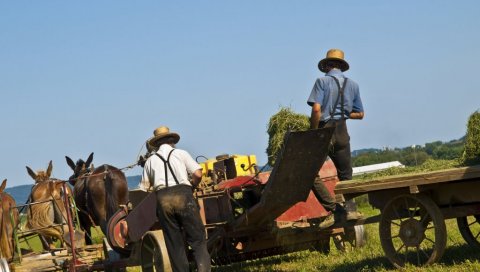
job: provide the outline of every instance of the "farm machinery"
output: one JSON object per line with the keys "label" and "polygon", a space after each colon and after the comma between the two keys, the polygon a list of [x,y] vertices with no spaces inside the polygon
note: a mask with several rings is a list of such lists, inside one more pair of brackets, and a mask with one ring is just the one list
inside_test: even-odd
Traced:
{"label": "farm machinery", "polygon": [[[332,133],[332,128],[300,132],[291,132],[286,135],[283,148],[272,170],[268,172],[259,172],[255,156],[222,155],[202,163],[203,177],[201,185],[194,193],[200,207],[200,214],[206,229],[209,250],[214,264],[221,265],[240,261],[307,249],[328,252],[331,236],[344,238],[335,240],[341,250],[346,242],[358,246],[363,244],[363,226],[347,228],[320,229],[319,224],[328,214],[315,197],[311,190],[314,180],[319,175],[332,194],[337,181],[335,168],[330,160],[326,162],[328,147]],[[141,265],[143,271],[167,271],[171,269],[163,235],[156,220],[156,200],[155,193],[132,190],[130,194],[131,207],[120,210],[109,220],[107,239],[113,250],[124,256],[128,256],[126,265]]]}

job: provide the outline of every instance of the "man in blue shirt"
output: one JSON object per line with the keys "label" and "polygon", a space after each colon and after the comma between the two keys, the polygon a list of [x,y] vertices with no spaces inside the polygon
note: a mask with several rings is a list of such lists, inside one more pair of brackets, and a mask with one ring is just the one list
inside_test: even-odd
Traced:
{"label": "man in blue shirt", "polygon": [[[352,180],[352,169],[350,143],[350,137],[348,133],[346,122],[347,119],[363,119],[364,113],[362,102],[360,96],[359,87],[357,83],[350,79],[345,77],[343,73],[349,69],[349,65],[344,59],[344,52],[338,49],[332,49],[327,52],[327,56],[318,63],[318,69],[326,74],[325,76],[317,79],[309,97],[307,103],[312,107],[310,123],[311,121],[311,129],[327,127],[336,127],[335,131],[330,144],[329,155],[336,167],[339,180]],[[343,207],[336,205],[334,199],[329,193],[320,179],[317,179],[314,184],[314,193],[325,208],[332,213],[344,212]],[[358,219],[358,213],[354,212],[354,202],[347,202],[345,209],[347,212],[347,219]],[[333,215],[325,220],[324,227],[333,224]]]}

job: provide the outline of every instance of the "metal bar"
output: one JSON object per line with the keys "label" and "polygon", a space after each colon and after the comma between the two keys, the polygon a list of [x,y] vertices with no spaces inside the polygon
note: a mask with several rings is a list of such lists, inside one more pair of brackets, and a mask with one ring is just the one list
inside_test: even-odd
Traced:
{"label": "metal bar", "polygon": [[62,187],[64,191],[64,204],[66,209],[68,225],[70,239],[70,243],[72,254],[72,259],[73,265],[71,266],[72,270],[72,272],[76,272],[77,260],[76,255],[76,251],[74,237],[74,231],[75,231],[73,227],[72,218],[70,209],[70,205],[68,192],[66,187],[66,183],[64,182],[62,186]]}
{"label": "metal bar", "polygon": [[[35,204],[40,204],[56,200],[53,197],[52,199],[41,201],[25,204],[14,207],[11,208],[22,208],[26,206],[37,205]],[[60,199],[62,198],[58,198],[56,199]]]}
{"label": "metal bar", "polygon": [[36,231],[50,228],[55,227],[62,226],[66,224],[53,224],[45,227],[38,228],[32,229],[31,229],[24,231],[20,231],[17,233],[22,234],[26,234],[35,233]]}
{"label": "metal bar", "polygon": [[[11,207],[9,211],[11,223],[13,227],[14,225],[13,231],[13,235],[14,237],[16,250],[18,255],[19,261],[20,262],[22,261],[22,257],[19,240],[18,237],[18,227],[19,226],[15,225],[15,222],[12,210],[17,207]],[[19,218],[18,218],[19,220],[21,219]]]}

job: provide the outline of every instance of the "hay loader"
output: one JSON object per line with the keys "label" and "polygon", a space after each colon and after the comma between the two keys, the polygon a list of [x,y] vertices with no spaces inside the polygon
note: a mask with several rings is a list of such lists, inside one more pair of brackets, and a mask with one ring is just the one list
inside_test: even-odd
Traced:
{"label": "hay loader", "polygon": [[[328,146],[333,130],[331,128],[288,133],[285,137],[283,148],[271,172],[258,172],[255,156],[222,155],[202,163],[203,175],[202,184],[194,193],[200,207],[201,216],[206,229],[209,250],[214,264],[220,265],[307,249],[328,252],[331,236],[337,237],[335,245],[342,249],[347,245],[359,246],[364,244],[363,226],[354,226],[347,228],[320,229],[319,224],[328,214],[315,197],[311,191],[314,179],[319,175],[332,193],[337,181],[335,168],[330,161],[326,162]],[[155,209],[156,205],[155,194],[141,191],[131,191],[130,196],[132,207],[121,210],[109,221],[107,239],[113,250],[128,258],[124,260],[127,266],[141,265],[143,271],[170,271],[171,269],[162,231],[156,221]]]}

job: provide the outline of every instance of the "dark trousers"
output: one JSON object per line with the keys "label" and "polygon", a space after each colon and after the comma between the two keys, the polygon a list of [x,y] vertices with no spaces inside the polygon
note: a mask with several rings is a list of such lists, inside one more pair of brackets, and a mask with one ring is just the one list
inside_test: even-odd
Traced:
{"label": "dark trousers", "polygon": [[[346,120],[331,120],[327,122],[320,122],[319,128],[331,127],[335,126],[336,127],[330,143],[328,155],[332,160],[337,170],[337,176],[340,181],[347,180],[351,180],[353,171],[352,169],[350,145],[350,137],[347,129]],[[327,211],[334,211],[336,207],[335,199],[328,191],[323,182],[320,178],[316,178],[313,188],[313,191],[320,203],[324,206]],[[354,204],[347,204],[349,206]],[[351,208],[346,209],[350,210]]]}
{"label": "dark trousers", "polygon": [[352,172],[353,174],[351,159],[350,138],[347,127],[346,120],[331,120],[327,122],[320,122],[319,128],[336,126],[336,128],[332,137],[328,155],[332,160],[337,170],[337,175],[340,181],[352,179]]}
{"label": "dark trousers", "polygon": [[207,271],[211,271],[211,260],[207,248],[205,228],[200,217],[198,205],[193,197],[191,187],[186,185],[176,185],[157,191],[157,214],[160,223],[165,234],[165,240],[173,270],[175,272],[182,272],[189,271],[189,264],[186,253],[184,235],[186,239],[187,244],[191,247],[198,271],[200,272]]}

